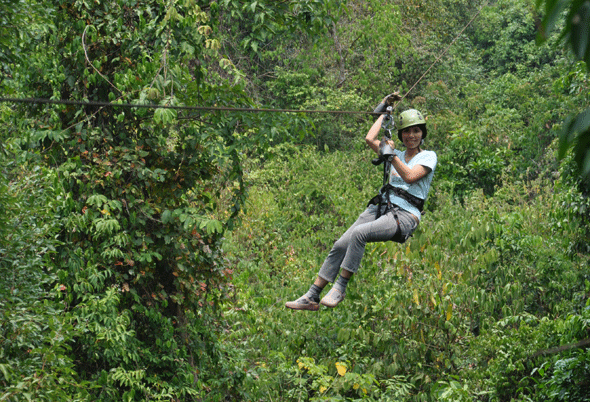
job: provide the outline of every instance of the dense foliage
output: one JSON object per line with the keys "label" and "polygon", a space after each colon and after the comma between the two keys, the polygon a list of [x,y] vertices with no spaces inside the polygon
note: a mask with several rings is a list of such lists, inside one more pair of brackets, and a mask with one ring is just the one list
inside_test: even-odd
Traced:
{"label": "dense foliage", "polygon": [[226,343],[244,345],[229,356],[231,363],[247,372],[243,399],[282,400],[359,400],[518,400],[551,400],[548,395],[558,392],[582,392],[581,401],[589,396],[587,354],[582,350],[567,350],[567,354],[546,356],[544,352],[588,337],[590,276],[588,254],[570,253],[580,235],[571,215],[560,209],[566,195],[553,192],[557,189],[548,177],[525,183],[505,184],[494,197],[487,197],[480,191],[471,192],[462,205],[453,201],[451,192],[437,190],[435,208],[431,205],[416,235],[403,247],[394,243],[369,245],[359,273],[348,287],[345,301],[334,310],[322,309],[318,313],[294,312],[283,308],[283,303],[306,291],[336,236],[349,225],[379,184],[369,156],[335,153],[323,156],[308,148],[280,147],[275,152],[293,157],[274,161],[251,175],[257,191],[250,196],[249,217],[233,235],[227,249],[235,266],[236,304],[228,305],[225,314],[232,330],[225,335]]}
{"label": "dense foliage", "polygon": [[[580,40],[579,21],[587,21],[588,1],[538,2],[540,14],[532,0],[477,2],[462,0],[247,1],[127,0],[117,2],[0,0],[0,87],[3,95],[76,101],[70,104],[0,103],[0,401],[229,400],[590,401],[590,185],[584,174],[590,97],[587,43]],[[336,309],[312,314],[284,309],[284,302],[307,290],[333,241],[345,230],[382,183],[363,140],[373,116],[339,114],[249,113],[169,107],[197,106],[268,107],[308,110],[371,110],[384,95],[396,89],[407,95],[398,108],[416,107],[428,115],[429,135],[426,147],[438,152],[439,162],[423,223],[408,244],[371,244],[344,302]],[[548,32],[563,29],[575,54]],[[545,43],[539,44],[538,27],[546,27]],[[163,108],[131,108],[125,104],[159,105]],[[109,107],[80,101],[113,102]]]}

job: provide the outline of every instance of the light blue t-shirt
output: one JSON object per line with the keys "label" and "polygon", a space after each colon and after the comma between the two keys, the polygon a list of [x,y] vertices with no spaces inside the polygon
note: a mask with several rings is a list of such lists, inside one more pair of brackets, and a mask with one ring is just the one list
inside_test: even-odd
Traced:
{"label": "light blue t-shirt", "polygon": [[[416,155],[407,163],[405,161],[405,150],[401,151],[397,149],[393,149],[395,153],[403,163],[411,168],[417,165],[421,165],[431,169],[429,173],[421,179],[414,183],[409,184],[404,181],[395,169],[392,164],[389,177],[389,182],[392,186],[400,188],[417,197],[426,200],[434,174],[435,169],[437,162],[437,156],[435,152],[423,150]],[[390,195],[390,201],[405,210],[413,214],[419,219],[421,218],[421,213],[419,210],[404,199],[392,193]]]}

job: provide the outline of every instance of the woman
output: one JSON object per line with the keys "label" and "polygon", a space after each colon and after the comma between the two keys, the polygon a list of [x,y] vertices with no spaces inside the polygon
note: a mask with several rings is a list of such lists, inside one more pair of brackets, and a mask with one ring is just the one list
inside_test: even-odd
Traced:
{"label": "woman", "polygon": [[[345,299],[347,282],[358,269],[367,243],[394,240],[402,243],[414,232],[420,221],[423,203],[427,197],[437,162],[436,152],[421,149],[422,144],[427,135],[426,122],[421,113],[413,108],[400,113],[398,124],[398,138],[407,149],[399,151],[392,140],[386,142],[393,149],[393,156],[389,157],[389,182],[381,190],[379,195],[371,200],[366,210],[359,216],[357,220],[334,244],[323,264],[316,279],[306,294],[294,301],[287,302],[285,306],[292,309],[317,311],[320,304],[329,307],[334,307]],[[366,136],[366,141],[370,148],[381,156],[381,143],[377,138],[386,114],[382,114],[373,125]],[[320,294],[329,281],[334,284],[329,293],[320,300]],[[385,100],[375,109],[383,112]]]}

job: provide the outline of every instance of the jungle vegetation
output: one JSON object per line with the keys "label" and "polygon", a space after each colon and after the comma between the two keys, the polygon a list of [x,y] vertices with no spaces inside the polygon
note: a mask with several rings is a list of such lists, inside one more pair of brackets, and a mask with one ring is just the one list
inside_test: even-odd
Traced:
{"label": "jungle vegetation", "polygon": [[[0,401],[562,401],[590,401],[590,39],[590,1],[574,0],[391,0],[202,1],[198,0],[0,0],[0,353]],[[368,113],[308,113],[304,111],[370,111],[393,90],[405,95],[397,109],[418,108],[428,117],[429,137],[424,147],[437,152],[439,161],[422,223],[409,242],[370,244],[342,305],[314,313],[287,310],[283,305],[307,290],[332,244],[353,221],[383,183],[363,138],[376,117]],[[258,112],[253,109],[292,110]]]}

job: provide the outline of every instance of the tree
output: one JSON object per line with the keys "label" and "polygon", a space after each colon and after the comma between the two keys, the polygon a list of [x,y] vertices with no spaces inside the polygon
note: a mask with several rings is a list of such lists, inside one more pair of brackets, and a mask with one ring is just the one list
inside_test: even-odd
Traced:
{"label": "tree", "polygon": [[[72,105],[24,105],[11,115],[15,128],[5,131],[22,151],[37,155],[57,176],[63,193],[56,209],[58,247],[51,257],[50,267],[57,270],[57,290],[76,330],[70,357],[82,383],[100,386],[89,390],[99,400],[197,399],[206,394],[207,383],[233,374],[223,373],[216,337],[218,315],[216,309],[230,283],[231,271],[223,263],[221,243],[225,231],[233,227],[246,198],[241,161],[251,152],[262,152],[277,138],[297,130],[297,117],[182,110],[170,108],[186,105],[213,106],[253,106],[237,68],[220,54],[209,2],[201,8],[196,1],[126,0],[115,2],[99,2],[54,0],[50,8],[54,11],[53,29],[38,42],[26,63],[14,67],[20,79],[2,82],[27,97],[91,102]],[[120,104],[156,104],[162,108],[133,108],[115,105]],[[108,107],[95,105],[91,101],[114,103]],[[273,122],[279,129],[266,128]]]}

